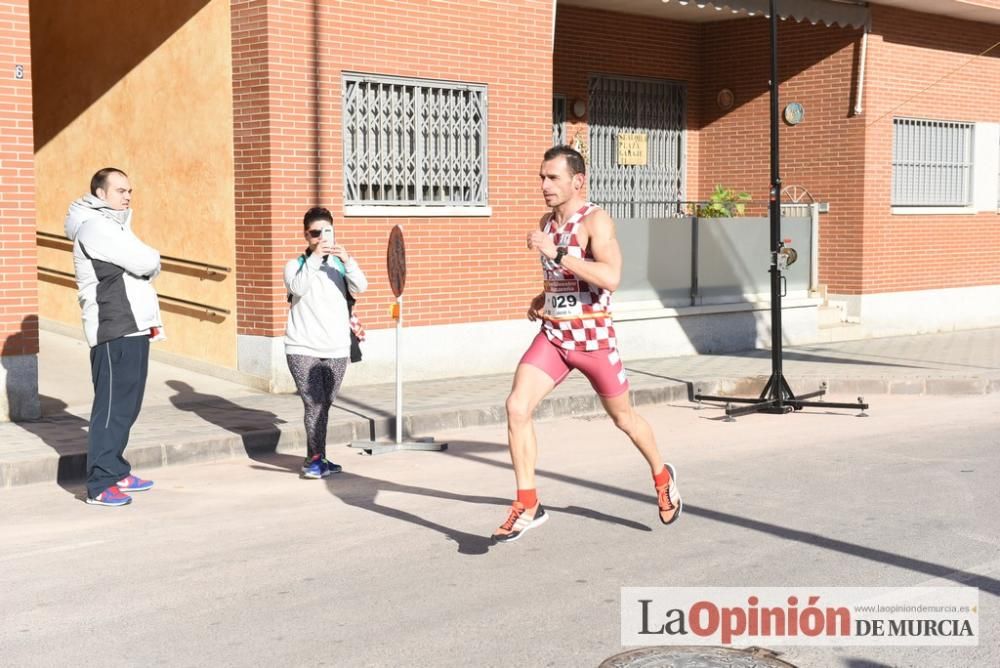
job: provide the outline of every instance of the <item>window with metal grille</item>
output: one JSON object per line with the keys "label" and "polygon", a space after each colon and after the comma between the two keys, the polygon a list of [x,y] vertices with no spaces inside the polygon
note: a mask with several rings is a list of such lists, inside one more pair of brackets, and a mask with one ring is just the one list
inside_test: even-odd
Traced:
{"label": "window with metal grille", "polygon": [[973,123],[903,118],[894,118],[892,206],[966,206],[972,203]]}
{"label": "window with metal grille", "polygon": [[[589,126],[588,187],[591,200],[605,208],[614,219],[661,217],[677,215],[684,197],[685,169],[686,87],[680,83],[664,80],[594,75],[589,82]],[[625,134],[642,136],[646,143],[646,158],[643,164],[623,164],[619,152],[619,143]]]}
{"label": "window with metal grille", "polygon": [[344,74],[343,79],[345,205],[410,206],[486,206],[488,202],[487,177],[487,86],[453,82],[361,74]]}
{"label": "window with metal grille", "polygon": [[553,97],[552,113],[552,142],[554,146],[563,145],[566,143],[566,117],[567,101],[565,96],[561,95],[557,95]]}

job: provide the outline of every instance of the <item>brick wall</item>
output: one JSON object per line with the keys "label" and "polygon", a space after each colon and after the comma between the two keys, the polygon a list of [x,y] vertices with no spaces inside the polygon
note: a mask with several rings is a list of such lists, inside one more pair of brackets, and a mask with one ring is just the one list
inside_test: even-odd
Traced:
{"label": "brick wall", "polygon": [[[570,105],[574,99],[587,100],[590,75],[599,74],[648,77],[683,82],[687,87],[688,102],[687,129],[686,200],[699,197],[699,134],[702,92],[699,45],[701,30],[698,25],[611,12],[590,10],[560,5],[557,14],[555,48],[552,67],[554,93],[565,95]],[[587,118],[576,119],[567,113],[567,137],[570,141],[580,131],[586,137]]]}
{"label": "brick wall", "polygon": [[[945,119],[996,122],[1000,111],[994,102],[1000,94],[1000,47],[984,57],[969,60],[998,41],[996,27],[873,5],[873,31],[869,39],[862,115],[854,115],[862,31],[782,20],[778,27],[780,109],[793,100],[804,104],[805,120],[795,127],[779,122],[782,183],[805,187],[819,201],[830,202],[830,213],[821,215],[820,280],[836,293],[854,294],[1000,283],[1000,218],[995,213],[943,216],[893,216],[890,210],[892,113]],[[587,79],[592,72],[674,79],[686,82],[689,90],[687,199],[707,198],[716,183],[752,193],[754,213],[763,213],[769,189],[769,23],[760,17],[703,24],[687,24],[560,6],[554,65],[554,92],[586,99]],[[733,90],[736,104],[729,111],[720,110],[715,99],[722,88]],[[568,137],[585,128],[585,120],[570,123]]]}
{"label": "brick wall", "polygon": [[[622,14],[560,6],[554,64],[554,89],[570,98],[586,97],[589,74],[602,73],[670,79],[685,82],[688,88],[687,200],[707,199],[716,183],[752,193],[751,211],[763,216],[769,191],[769,96],[770,46],[768,21],[758,18],[703,24],[687,24]],[[863,121],[851,116],[854,71],[860,31],[786,22],[779,25],[779,72],[782,106],[793,99],[805,104],[806,120],[796,127],[780,124],[782,183],[804,186],[819,200],[835,202],[823,218],[821,282],[860,281],[861,260],[862,194]],[[735,100],[732,109],[721,110],[715,99],[722,88],[732,90]],[[570,123],[568,137],[585,128],[585,120]],[[580,48],[580,35],[586,35],[586,48]]]}
{"label": "brick wall", "polygon": [[[757,206],[765,205],[769,186],[768,119],[769,38],[767,21],[757,18],[709,24],[687,24],[567,6],[558,7],[554,54],[551,50],[552,3],[547,0],[500,2],[349,0],[334,4],[289,0],[236,0],[232,3],[239,303],[239,333],[274,336],[283,330],[286,309],[280,275],[283,264],[302,250],[300,215],[313,203],[331,207],[337,218],[338,237],[360,261],[373,285],[358,307],[370,327],[390,326],[385,307],[392,300],[385,276],[385,242],[393,224],[404,224],[408,250],[407,323],[423,325],[521,317],[525,302],[538,286],[537,260],[522,249],[522,239],[542,211],[535,175],[539,157],[549,143],[551,94],[585,99],[588,79],[594,72],[681,80],[689,86],[687,199],[706,198],[716,183],[750,191]],[[916,218],[889,215],[891,121],[876,119],[899,103],[901,113],[996,121],[997,67],[995,55],[962,65],[995,38],[992,28],[873,5],[874,31],[870,39],[863,115],[854,114],[861,31],[784,21],[778,26],[781,106],[796,100],[805,106],[805,121],[795,127],[780,123],[783,184],[803,186],[832,209],[821,220],[821,281],[840,294],[998,283],[997,215]],[[491,218],[342,218],[341,74],[345,71],[466,81],[488,85]],[[959,65],[964,69],[928,95],[908,98]],[[735,107],[723,113],[715,102],[721,87],[735,92]],[[585,128],[586,119],[570,119],[568,137]]]}
{"label": "brick wall", "polygon": [[[998,40],[997,27],[873,5],[873,29],[869,38],[862,115],[854,115],[861,31],[779,22],[780,108],[792,100],[804,103],[806,120],[794,128],[780,122],[781,175],[784,185],[804,185],[818,200],[831,202],[831,213],[821,216],[820,279],[834,293],[855,294],[1000,284],[1000,217],[996,213],[936,216],[904,216],[891,214],[893,115],[998,123],[1000,111],[994,103],[1000,94],[1000,48],[985,57],[973,58]],[[768,27],[765,21],[747,19],[705,28],[705,49],[715,56],[704,61],[704,123],[701,129],[701,191],[706,194],[715,181],[749,190],[757,202],[765,199],[769,182],[768,145]],[[715,106],[715,93],[721,86],[733,89],[737,101],[733,110],[724,115]]]}
{"label": "brick wall", "polygon": [[[854,100],[854,77],[861,31],[786,20],[778,23],[779,113],[791,101],[802,103],[805,119],[795,127],[779,121],[780,176],[784,187],[795,185],[806,188],[817,201],[830,202],[830,213],[821,216],[820,255],[820,281],[838,292],[855,292],[861,281],[862,197],[864,122],[851,111]],[[752,211],[765,216],[770,186],[770,30],[768,20],[753,18],[705,26],[702,50],[706,55],[702,69],[704,83],[700,194],[707,197],[716,183],[752,193]],[[720,109],[715,98],[723,87],[734,91],[734,107],[727,112]]]}
{"label": "brick wall", "polygon": [[[414,326],[520,317],[539,284],[537,259],[524,249],[523,239],[543,211],[537,185],[537,166],[550,141],[552,1],[548,0],[514,0],[503,2],[348,0],[334,4],[287,0],[235,0],[232,4],[236,134],[237,250],[241,334],[274,335],[283,332],[286,308],[280,269],[303,249],[301,214],[315,203],[334,211],[338,238],[360,262],[372,285],[357,307],[368,328],[391,326],[386,306],[392,301],[385,270],[386,241],[393,224],[403,224],[407,248],[406,322]],[[488,85],[489,113],[488,144],[491,218],[343,218],[342,186],[341,95],[343,71],[466,81]]]}
{"label": "brick wall", "polygon": [[272,211],[271,124],[271,97],[269,88],[271,59],[269,45],[267,0],[235,0],[230,4],[232,40],[235,219],[237,298],[237,330],[239,334],[268,335],[273,333],[278,319],[277,304],[278,287],[272,241],[275,229]]}
{"label": "brick wall", "polygon": [[[0,339],[3,355],[31,355],[38,353],[38,310],[36,265],[32,104],[28,0],[0,0],[0,268]],[[15,67],[23,65],[23,78],[17,80]]]}
{"label": "brick wall", "polygon": [[976,56],[1000,40],[1000,26],[979,24],[873,5],[866,88],[865,217],[864,251],[865,269],[862,290],[866,293],[1000,284],[1000,216],[993,212],[974,215],[893,215],[890,208],[892,176],[892,120],[893,116],[1000,123],[1000,46],[981,58]]}

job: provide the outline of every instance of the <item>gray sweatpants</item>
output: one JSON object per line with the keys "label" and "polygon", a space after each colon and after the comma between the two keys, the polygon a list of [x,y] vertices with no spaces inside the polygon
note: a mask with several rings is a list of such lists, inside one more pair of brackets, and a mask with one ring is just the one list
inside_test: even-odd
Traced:
{"label": "gray sweatpants", "polygon": [[348,358],[318,358],[302,355],[288,354],[286,358],[288,366],[304,405],[304,425],[307,436],[307,459],[319,456],[325,457],[328,416],[329,410],[336,397],[344,377],[349,362]]}

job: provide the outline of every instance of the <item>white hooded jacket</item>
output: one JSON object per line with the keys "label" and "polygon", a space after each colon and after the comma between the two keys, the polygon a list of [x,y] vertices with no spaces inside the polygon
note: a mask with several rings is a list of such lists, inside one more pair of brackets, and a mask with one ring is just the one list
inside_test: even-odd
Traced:
{"label": "white hooded jacket", "polygon": [[139,240],[131,230],[132,209],[118,211],[96,196],[88,195],[70,204],[65,223],[65,235],[74,242],[73,256],[84,329],[88,344],[92,347],[120,337],[142,333],[154,327],[162,327],[157,295],[151,283],[160,271],[160,253]]}
{"label": "white hooded jacket", "polygon": [[353,256],[338,267],[339,260],[332,256],[325,258],[316,253],[287,262],[284,272],[284,281],[289,294],[290,306],[285,335],[285,355],[302,355],[324,359],[350,358],[351,346],[349,313],[347,294],[358,295],[367,289],[367,279]]}

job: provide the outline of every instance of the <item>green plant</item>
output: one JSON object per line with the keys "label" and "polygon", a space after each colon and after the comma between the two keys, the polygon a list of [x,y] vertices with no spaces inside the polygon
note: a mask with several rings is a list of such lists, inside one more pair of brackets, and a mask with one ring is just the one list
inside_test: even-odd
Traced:
{"label": "green plant", "polygon": [[733,189],[725,188],[721,185],[716,185],[707,202],[696,206],[696,216],[710,218],[739,216],[744,214],[745,208],[745,203],[751,200],[750,194],[746,192],[738,192]]}

